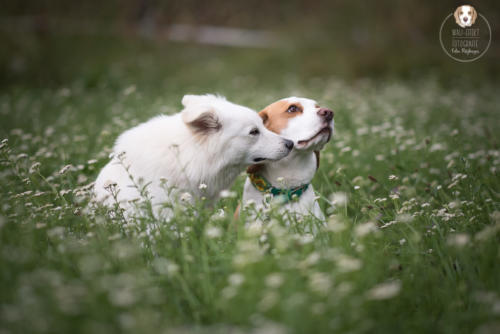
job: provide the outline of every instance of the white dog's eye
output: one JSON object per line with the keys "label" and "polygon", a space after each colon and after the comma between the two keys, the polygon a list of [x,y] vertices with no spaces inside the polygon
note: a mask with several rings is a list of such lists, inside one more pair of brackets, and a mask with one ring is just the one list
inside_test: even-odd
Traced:
{"label": "white dog's eye", "polygon": [[253,128],[249,133],[250,135],[255,136],[259,134],[260,134],[260,132],[258,128]]}
{"label": "white dog's eye", "polygon": [[295,105],[291,105],[287,110],[288,113],[293,113],[299,111],[299,108]]}

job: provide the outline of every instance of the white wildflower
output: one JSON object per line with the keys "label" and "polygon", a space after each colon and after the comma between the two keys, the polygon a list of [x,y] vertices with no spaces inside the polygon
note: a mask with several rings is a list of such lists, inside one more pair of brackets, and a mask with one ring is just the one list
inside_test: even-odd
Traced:
{"label": "white wildflower", "polygon": [[403,245],[407,242],[405,238],[403,238],[399,240],[399,244],[402,245]]}
{"label": "white wildflower", "polygon": [[187,202],[191,201],[192,197],[191,193],[185,192],[181,194],[180,199],[183,202]]}
{"label": "white wildflower", "polygon": [[328,293],[330,291],[332,284],[330,277],[326,274],[321,272],[314,272],[310,275],[309,280],[309,286],[311,290],[319,294],[324,295]]}
{"label": "white wildflower", "polygon": [[219,238],[221,235],[222,237],[222,231],[219,227],[213,226],[209,226],[205,231],[205,235],[209,238],[213,239],[214,238]]}
{"label": "white wildflower", "polygon": [[335,192],[330,195],[330,200],[333,205],[335,205],[344,206],[347,202],[347,194],[343,192]]}
{"label": "white wildflower", "polygon": [[374,203],[379,203],[379,202],[381,203],[386,201],[388,199],[386,198],[376,198],[374,201]]}
{"label": "white wildflower", "polygon": [[228,277],[228,281],[231,286],[239,286],[244,283],[245,279],[245,277],[240,273],[233,273]]}
{"label": "white wildflower", "polygon": [[300,237],[299,240],[298,240],[301,245],[303,245],[311,243],[314,239],[313,235],[309,233],[307,233]]}
{"label": "white wildflower", "polygon": [[28,155],[26,153],[22,153],[18,155],[17,154],[16,160],[19,160],[28,158]]}
{"label": "white wildflower", "polygon": [[250,199],[245,202],[243,207],[246,208],[248,208],[254,206],[256,204],[255,200],[251,199]]}
{"label": "white wildflower", "polygon": [[491,225],[487,226],[482,230],[477,233],[476,232],[475,239],[479,241],[483,241],[488,239],[496,235],[500,230],[500,222],[496,221],[498,222],[495,225]]}
{"label": "white wildflower", "polygon": [[368,222],[366,223],[360,224],[355,227],[355,233],[358,237],[362,237],[371,233],[373,233],[377,231],[377,229],[376,225],[372,222]]}
{"label": "white wildflower", "polygon": [[29,173],[32,174],[38,172],[41,165],[41,163],[40,162],[36,162],[34,163],[33,163],[29,169]]}
{"label": "white wildflower", "polygon": [[131,289],[129,288],[115,288],[109,292],[109,301],[114,305],[122,307],[128,306],[132,305],[135,301],[136,299],[135,295]]}
{"label": "white wildflower", "polygon": [[73,168],[74,167],[70,164],[69,164],[65,166],[60,169],[58,173],[60,175],[62,175],[69,171],[69,170]]}
{"label": "white wildflower", "polygon": [[302,266],[307,267],[315,265],[320,259],[321,257],[319,253],[318,252],[314,252],[310,254],[309,254],[307,258],[303,261],[301,263]]}
{"label": "white wildflower", "polygon": [[263,226],[261,221],[255,221],[251,223],[250,223],[247,225],[245,227],[248,232],[249,236],[257,236],[262,234],[263,230]]}
{"label": "white wildflower", "polygon": [[387,178],[390,180],[398,180],[398,177],[395,175],[391,175]]}
{"label": "white wildflower", "polygon": [[354,185],[354,190],[359,190],[360,188],[360,186],[356,185],[355,187]]}
{"label": "white wildflower", "polygon": [[127,96],[135,92],[136,90],[136,86],[134,85],[132,85],[128,87],[123,91],[123,93],[126,97]]}
{"label": "white wildflower", "polygon": [[352,150],[352,148],[348,146],[347,146],[343,148],[342,148],[340,152],[341,154],[344,153],[348,152]]}
{"label": "white wildflower", "polygon": [[350,272],[358,270],[362,267],[362,261],[358,259],[344,254],[337,256],[336,262],[341,272]]}
{"label": "white wildflower", "polygon": [[103,187],[105,189],[109,191],[110,189],[115,187],[117,184],[117,183],[111,180],[108,180],[104,182]]}
{"label": "white wildflower", "polygon": [[267,291],[263,297],[260,301],[257,306],[259,310],[264,312],[270,309],[274,306],[275,306],[279,299],[279,295],[276,292],[272,291]]}
{"label": "white wildflower", "polygon": [[445,150],[446,148],[446,146],[440,143],[436,143],[432,145],[429,150],[430,152],[441,151]]}
{"label": "white wildflower", "polygon": [[382,283],[377,285],[368,291],[366,295],[368,299],[375,300],[383,300],[392,298],[398,295],[401,289],[401,282],[398,280],[390,282]]}
{"label": "white wildflower", "polygon": [[283,284],[284,280],[283,275],[279,273],[271,273],[265,278],[265,282],[268,287],[273,288],[277,288],[281,286]]}
{"label": "white wildflower", "polygon": [[450,235],[447,240],[447,244],[451,246],[460,247],[462,247],[468,244],[470,240],[470,236],[468,234],[462,233],[457,233]]}
{"label": "white wildflower", "polygon": [[234,198],[238,195],[233,191],[225,190],[222,190],[219,195],[220,195],[221,198]]}
{"label": "white wildflower", "polygon": [[86,175],[82,174],[80,174],[79,176],[78,174],[77,182],[78,184],[82,184],[87,182],[88,181],[88,177]]}
{"label": "white wildflower", "polygon": [[156,258],[153,262],[153,266],[154,268],[159,274],[168,275],[170,276],[175,274],[179,271],[179,267],[176,263],[161,257],[160,258]]}
{"label": "white wildflower", "polygon": [[47,231],[47,235],[52,238],[58,238],[62,237],[65,231],[65,228],[61,226],[57,226],[59,227],[55,227]]}
{"label": "white wildflower", "polygon": [[203,190],[207,189],[207,185],[204,183],[200,183],[199,188],[198,186],[199,190]]}
{"label": "white wildflower", "polygon": [[340,232],[346,229],[346,225],[340,220],[339,220],[337,216],[333,215],[329,217],[326,227],[326,229],[332,232]]}
{"label": "white wildflower", "polygon": [[410,214],[400,214],[396,216],[396,219],[398,222],[409,223],[413,220],[413,216]]}

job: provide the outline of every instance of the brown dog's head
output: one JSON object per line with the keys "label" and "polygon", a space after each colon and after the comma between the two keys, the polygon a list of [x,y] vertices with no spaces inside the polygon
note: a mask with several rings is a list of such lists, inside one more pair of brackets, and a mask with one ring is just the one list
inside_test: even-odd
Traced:
{"label": "brown dog's head", "polygon": [[459,26],[463,28],[472,26],[475,22],[477,18],[477,13],[473,6],[467,5],[463,5],[461,6],[460,6],[455,10],[454,15],[456,22]]}
{"label": "brown dog's head", "polygon": [[295,97],[289,97],[270,104],[261,111],[259,113],[264,123],[265,127],[273,132],[293,141],[295,150],[310,151],[314,151],[319,157],[319,152],[330,139],[334,128],[333,111],[329,109],[320,107],[316,101],[310,99]]}

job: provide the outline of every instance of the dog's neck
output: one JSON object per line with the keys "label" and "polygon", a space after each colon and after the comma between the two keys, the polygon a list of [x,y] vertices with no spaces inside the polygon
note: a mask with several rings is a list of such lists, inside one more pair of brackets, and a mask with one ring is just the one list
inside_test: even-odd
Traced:
{"label": "dog's neck", "polygon": [[291,188],[300,186],[305,184],[310,183],[316,171],[317,165],[316,157],[313,151],[301,151],[294,149],[288,156],[278,161],[264,164],[262,166],[258,173],[267,179],[274,187],[281,188]]}

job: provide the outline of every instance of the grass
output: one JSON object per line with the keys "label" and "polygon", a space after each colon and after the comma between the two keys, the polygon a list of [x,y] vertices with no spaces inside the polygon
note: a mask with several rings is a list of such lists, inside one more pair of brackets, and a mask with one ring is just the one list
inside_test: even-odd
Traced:
{"label": "grass", "polygon": [[[491,82],[469,87],[441,83],[437,76],[423,76],[416,80],[370,79],[343,81],[333,75],[317,76],[294,70],[295,61],[273,51],[230,50],[170,44],[157,48],[147,45],[98,47],[102,54],[87,52],[97,45],[64,41],[47,50],[48,68],[23,45],[16,51],[25,67],[21,72],[3,72],[10,81],[0,90],[0,181],[0,328],[2,333],[221,332],[246,331],[277,333],[312,333],[316,332],[491,333],[499,330],[500,298],[499,233],[500,229],[498,124],[499,85]],[[220,92],[233,101],[258,109],[275,100],[292,94],[313,98],[335,110],[336,134],[323,153],[320,169],[313,181],[323,211],[329,216],[327,226],[312,237],[303,231],[308,220],[287,226],[275,211],[262,226],[241,221],[235,230],[231,218],[242,190],[243,174],[232,187],[238,196],[225,198],[213,208],[194,207],[179,211],[172,225],[163,224],[152,234],[144,233],[150,218],[125,223],[112,219],[102,210],[88,211],[88,187],[107,160],[114,139],[124,130],[159,113],[177,113],[183,93]]]}

